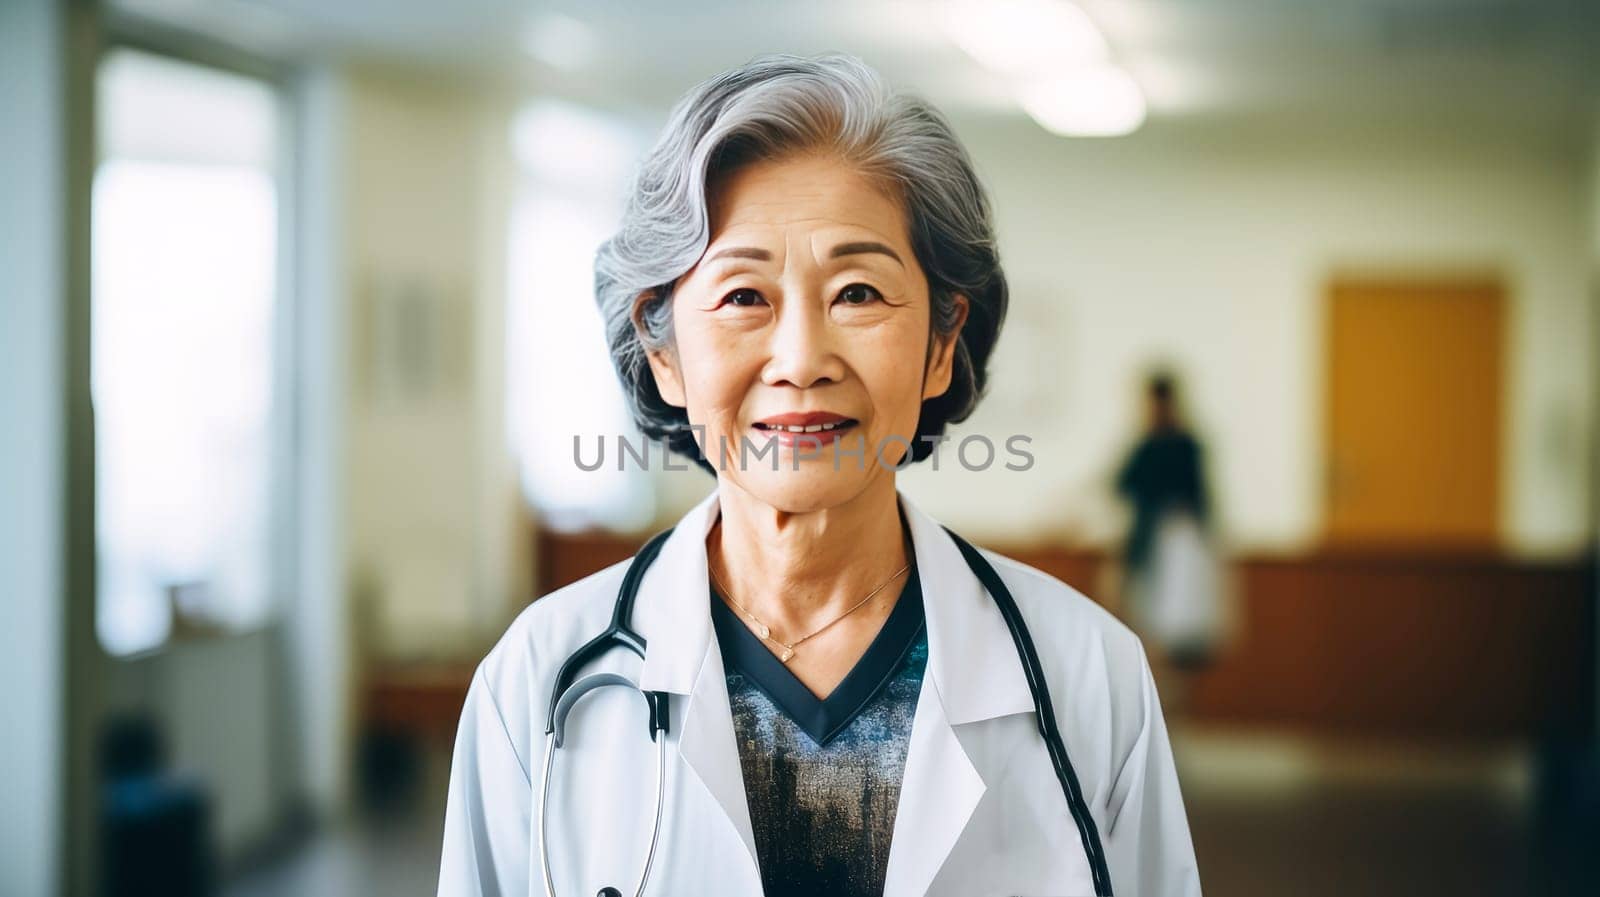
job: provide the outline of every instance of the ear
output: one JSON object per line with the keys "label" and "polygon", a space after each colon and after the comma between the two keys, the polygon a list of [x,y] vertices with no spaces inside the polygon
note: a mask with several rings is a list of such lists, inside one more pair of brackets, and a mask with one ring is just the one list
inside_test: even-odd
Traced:
{"label": "ear", "polygon": [[943,395],[949,388],[953,375],[955,349],[969,312],[969,299],[963,294],[956,294],[954,298],[957,308],[955,325],[948,334],[934,334],[930,346],[922,398],[926,400]]}
{"label": "ear", "polygon": [[[686,407],[686,394],[675,354],[665,348],[646,351],[646,356],[659,394],[667,404],[681,408]],[[642,314],[645,304],[655,298],[652,291],[643,291],[634,301],[631,318],[637,334],[643,334]]]}
{"label": "ear", "polygon": [[651,350],[646,355],[660,396],[667,404],[681,408],[686,408],[686,396],[681,377],[676,365],[676,359],[668,350]]}

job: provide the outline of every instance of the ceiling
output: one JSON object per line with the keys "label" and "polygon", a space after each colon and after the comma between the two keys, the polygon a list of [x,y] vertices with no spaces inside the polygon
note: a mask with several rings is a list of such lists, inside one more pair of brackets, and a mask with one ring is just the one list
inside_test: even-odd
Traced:
{"label": "ceiling", "polygon": [[[452,0],[115,0],[114,7],[274,56],[321,56],[426,66],[469,76],[526,83],[530,88],[650,106],[664,106],[695,81],[760,53],[838,50],[859,54],[895,80],[958,112],[1016,112],[1007,83],[966,57],[940,28],[939,0],[680,0],[673,2],[606,0]],[[1600,108],[1600,0],[1078,0],[1105,35],[1115,61],[1130,71],[1148,98],[1151,121],[1272,115],[1288,117],[1454,115],[1481,127],[1557,125],[1591,133]],[[529,54],[530,32],[543,35],[548,63]]]}

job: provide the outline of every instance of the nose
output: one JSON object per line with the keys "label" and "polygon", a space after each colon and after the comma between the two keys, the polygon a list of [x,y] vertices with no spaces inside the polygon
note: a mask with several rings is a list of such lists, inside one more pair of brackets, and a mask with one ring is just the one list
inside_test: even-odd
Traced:
{"label": "nose", "polygon": [[771,331],[770,357],[762,372],[763,382],[768,385],[784,385],[806,388],[822,383],[836,382],[844,377],[844,364],[836,350],[834,333],[827,316],[826,304],[817,299],[809,292],[801,299],[782,302]]}

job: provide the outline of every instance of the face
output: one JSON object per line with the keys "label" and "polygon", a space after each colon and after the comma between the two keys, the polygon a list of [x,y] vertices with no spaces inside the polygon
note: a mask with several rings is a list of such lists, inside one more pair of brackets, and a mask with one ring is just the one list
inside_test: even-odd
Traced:
{"label": "face", "polygon": [[[649,357],[663,399],[685,409],[692,425],[702,429],[702,450],[725,484],[730,482],[778,509],[796,513],[836,506],[887,479],[915,436],[922,400],[942,394],[950,385],[955,335],[933,337],[928,282],[913,253],[906,219],[899,202],[842,162],[822,155],[752,163],[729,174],[711,190],[711,238],[700,262],[677,282],[673,294],[674,348]],[[792,427],[828,427],[798,439]],[[741,453],[742,439],[766,454]],[[967,300],[958,296],[962,322]]]}

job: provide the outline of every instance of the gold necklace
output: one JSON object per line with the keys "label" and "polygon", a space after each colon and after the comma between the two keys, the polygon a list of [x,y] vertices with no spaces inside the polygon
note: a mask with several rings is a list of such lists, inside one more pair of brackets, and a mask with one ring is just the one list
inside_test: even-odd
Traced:
{"label": "gold necklace", "polygon": [[725,596],[737,606],[755,625],[755,632],[762,640],[774,642],[784,648],[778,656],[780,661],[786,663],[794,656],[796,648],[804,642],[826,630],[850,615],[912,566],[911,561],[870,592],[860,601],[821,627],[791,643],[786,643],[771,636],[771,629],[768,625],[736,599],[717,577],[708,560],[708,571],[713,581]]}

